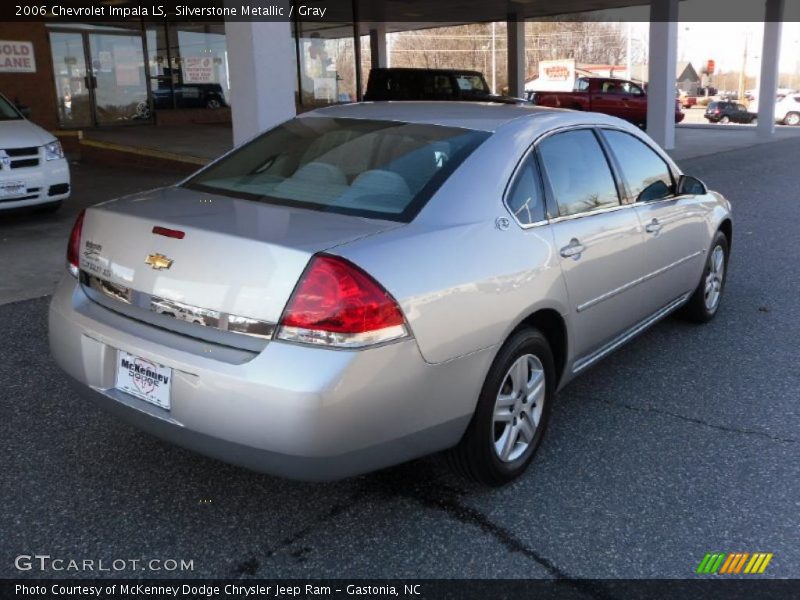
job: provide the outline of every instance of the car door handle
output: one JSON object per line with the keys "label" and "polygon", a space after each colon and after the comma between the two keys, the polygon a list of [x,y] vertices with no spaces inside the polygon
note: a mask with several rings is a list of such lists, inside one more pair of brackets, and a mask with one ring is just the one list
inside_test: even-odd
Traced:
{"label": "car door handle", "polygon": [[663,226],[659,223],[657,219],[654,218],[647,226],[646,224],[645,230],[649,233],[657,233],[661,230]]}
{"label": "car door handle", "polygon": [[577,261],[586,248],[577,238],[573,238],[568,245],[561,248],[560,251],[560,255],[565,258],[573,257]]}

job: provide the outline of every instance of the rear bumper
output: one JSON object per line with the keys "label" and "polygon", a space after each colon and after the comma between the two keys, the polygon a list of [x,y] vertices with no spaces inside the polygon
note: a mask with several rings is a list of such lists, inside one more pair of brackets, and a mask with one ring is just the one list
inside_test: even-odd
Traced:
{"label": "rear bumper", "polygon": [[[436,366],[425,363],[413,339],[361,351],[343,351],[272,342],[259,354],[217,347],[128,319],[90,301],[72,277],[64,277],[51,302],[49,317],[51,351],[57,363],[72,377],[76,390],[138,427],[171,442],[250,469],[295,479],[326,480],[341,478],[385,467],[453,446],[458,442],[470,419],[494,350],[489,349]],[[166,410],[114,389],[118,349],[172,368],[171,410]]]}

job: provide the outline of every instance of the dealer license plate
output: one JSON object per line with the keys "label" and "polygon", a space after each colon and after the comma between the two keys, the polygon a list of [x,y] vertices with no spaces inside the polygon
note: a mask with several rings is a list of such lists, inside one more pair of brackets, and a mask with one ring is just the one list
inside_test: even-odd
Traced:
{"label": "dealer license plate", "polygon": [[21,181],[8,181],[4,182],[0,182],[0,197],[23,195],[27,192],[27,187],[25,182]]}
{"label": "dealer license plate", "polygon": [[172,379],[172,369],[143,358],[132,355],[119,350],[117,362],[116,388],[129,394],[168,410],[170,409],[170,391]]}

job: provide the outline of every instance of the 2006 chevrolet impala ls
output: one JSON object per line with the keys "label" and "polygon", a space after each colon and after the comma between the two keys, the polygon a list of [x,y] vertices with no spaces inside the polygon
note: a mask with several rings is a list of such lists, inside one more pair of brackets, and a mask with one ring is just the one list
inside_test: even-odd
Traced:
{"label": "2006 chevrolet impala ls", "polygon": [[68,247],[68,270],[52,300],[49,315],[51,349],[56,360],[85,393],[143,429],[190,449],[253,469],[299,479],[332,479],[370,471],[447,448],[464,473],[494,486],[518,477],[531,461],[545,431],[557,389],[659,319],[678,309],[697,322],[712,320],[721,303],[732,233],[730,204],[681,171],[644,133],[620,120],[599,114],[497,104],[408,102],[345,105],[309,112],[252,139],[178,185],[94,205],[77,219]]}

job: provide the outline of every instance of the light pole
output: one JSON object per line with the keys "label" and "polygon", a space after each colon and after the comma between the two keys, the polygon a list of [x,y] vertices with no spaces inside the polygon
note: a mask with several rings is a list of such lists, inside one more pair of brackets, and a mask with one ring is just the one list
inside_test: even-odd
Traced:
{"label": "light pole", "polygon": [[491,48],[492,56],[492,68],[491,83],[492,93],[496,95],[496,22],[492,21],[492,26]]}
{"label": "light pole", "polygon": [[746,76],[746,72],[748,49],[748,45],[750,34],[748,30],[744,37],[744,45],[743,54],[739,78],[737,94],[737,100],[742,101],[744,97]]}

